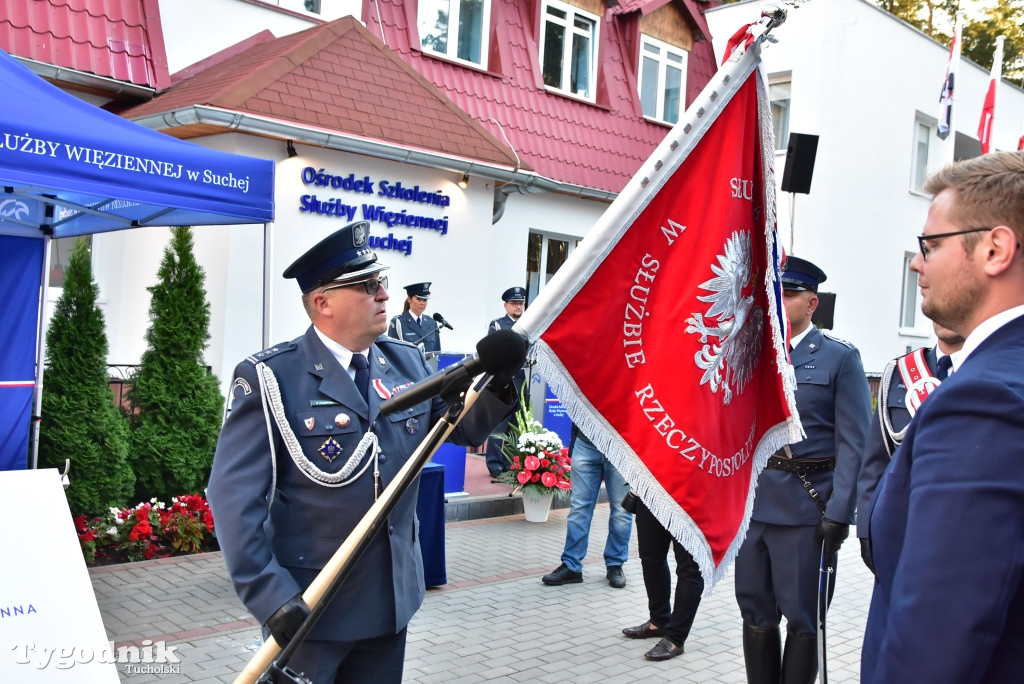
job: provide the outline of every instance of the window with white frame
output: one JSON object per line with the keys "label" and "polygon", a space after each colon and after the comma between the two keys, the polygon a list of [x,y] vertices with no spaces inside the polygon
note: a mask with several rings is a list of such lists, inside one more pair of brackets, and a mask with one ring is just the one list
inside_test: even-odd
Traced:
{"label": "window with white frame", "polygon": [[599,17],[556,0],[545,0],[543,10],[543,28],[540,47],[543,81],[547,87],[591,100],[595,98],[595,86],[597,70],[596,52],[598,43]]}
{"label": "window with white frame", "polygon": [[682,105],[685,88],[688,53],[683,49],[641,34],[640,70],[638,87],[644,116],[673,124],[677,122]]}
{"label": "window with white frame", "polygon": [[488,51],[490,0],[419,0],[418,27],[421,45],[424,50],[455,59],[483,66]]}
{"label": "window with white frame", "polygon": [[900,327],[906,329],[915,329],[919,310],[917,273],[911,270],[910,265],[916,254],[912,252],[906,252],[904,258],[902,295],[900,319]]}
{"label": "window with white frame", "polygon": [[772,116],[776,150],[786,150],[788,145],[791,97],[791,81],[769,83],[769,94]]}
{"label": "window with white frame", "polygon": [[914,126],[914,139],[911,163],[910,189],[915,192],[923,192],[928,173],[929,162],[932,151],[931,142],[936,127],[936,123],[919,114],[915,117]]}

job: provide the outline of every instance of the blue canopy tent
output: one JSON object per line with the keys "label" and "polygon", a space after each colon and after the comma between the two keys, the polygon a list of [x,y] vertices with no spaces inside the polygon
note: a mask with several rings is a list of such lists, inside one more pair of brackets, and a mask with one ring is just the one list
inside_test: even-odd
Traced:
{"label": "blue canopy tent", "polygon": [[49,239],[149,226],[263,223],[274,220],[274,162],[215,151],[152,131],[85,102],[44,81],[0,49],[0,85],[6,101],[0,112],[0,309],[0,427],[0,470],[26,468],[33,396],[38,414],[42,374],[42,317],[49,267]]}

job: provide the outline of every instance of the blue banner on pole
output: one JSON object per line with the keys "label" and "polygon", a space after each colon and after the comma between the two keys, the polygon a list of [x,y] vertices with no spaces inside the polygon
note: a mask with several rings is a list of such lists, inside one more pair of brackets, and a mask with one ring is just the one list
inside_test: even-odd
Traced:
{"label": "blue banner on pole", "polygon": [[564,446],[568,447],[570,443],[572,423],[564,405],[554,394],[550,386],[546,384],[545,393],[545,402],[543,424],[545,428],[558,434]]}

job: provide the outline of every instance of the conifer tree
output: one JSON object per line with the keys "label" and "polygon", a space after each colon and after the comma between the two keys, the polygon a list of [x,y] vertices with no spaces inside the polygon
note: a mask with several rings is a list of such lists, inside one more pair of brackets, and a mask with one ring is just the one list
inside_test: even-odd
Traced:
{"label": "conifer tree", "polygon": [[113,400],[107,370],[108,343],[102,313],[97,305],[99,287],[93,282],[90,251],[86,240],[80,238],[76,243],[66,269],[63,293],[58,301],[46,335],[47,348],[41,409],[39,459],[41,466],[64,469],[66,459],[70,459],[68,501],[73,514],[100,514],[110,507],[125,505],[134,488],[135,479],[128,461],[130,437],[127,421]]}
{"label": "conifer tree", "polygon": [[205,275],[194,256],[192,232],[188,227],[172,228],[171,243],[165,251],[158,275],[159,282],[150,288],[150,327],[146,335],[147,344],[129,396],[137,410],[132,433],[132,462],[138,478],[137,493],[143,499],[155,496],[165,500],[183,494],[201,492],[209,475],[220,427],[224,400],[219,391],[217,378],[206,370],[203,354],[209,340],[210,308],[204,287]]}

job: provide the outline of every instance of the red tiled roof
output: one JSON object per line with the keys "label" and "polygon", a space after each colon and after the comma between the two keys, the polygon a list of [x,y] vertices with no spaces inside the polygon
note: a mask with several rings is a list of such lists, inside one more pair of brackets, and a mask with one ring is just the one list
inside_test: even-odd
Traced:
{"label": "red tiled roof", "polygon": [[124,117],[133,118],[199,105],[218,107],[415,148],[510,167],[516,163],[514,155],[479,124],[442,95],[436,88],[386,47],[351,16],[294,34],[258,43],[241,52],[229,47],[230,57],[209,59],[210,66],[175,85],[151,100],[121,113]]}
{"label": "red tiled roof", "polygon": [[[637,29],[638,14],[631,17],[606,13],[602,23],[599,49],[601,104],[593,104],[547,91],[537,70],[538,41],[536,34],[534,4],[515,0],[493,0],[491,8],[492,35],[499,37],[491,49],[492,60],[498,54],[501,73],[486,72],[426,55],[413,45],[403,0],[376,0],[388,46],[497,137],[507,136],[520,158],[542,175],[564,183],[618,193],[668,132],[668,127],[643,119],[638,100],[632,56],[626,57],[627,46],[637,43],[621,37]],[[693,14],[694,0],[677,0],[705,35],[694,43],[687,80],[687,103],[700,92],[715,71],[713,50],[703,17]],[[377,35],[382,30],[375,11],[368,17],[368,27]],[[634,10],[648,3],[632,2]]]}
{"label": "red tiled roof", "polygon": [[157,89],[170,84],[157,0],[0,0],[0,48],[13,55],[41,62]]}

